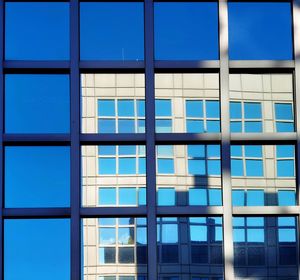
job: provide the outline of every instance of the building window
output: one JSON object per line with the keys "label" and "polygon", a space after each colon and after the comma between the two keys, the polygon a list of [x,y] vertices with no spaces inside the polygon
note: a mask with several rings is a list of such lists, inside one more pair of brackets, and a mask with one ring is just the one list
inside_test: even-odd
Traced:
{"label": "building window", "polygon": [[276,155],[277,175],[279,177],[294,177],[295,175],[295,157],[294,146],[288,145],[277,145],[276,148]]}
{"label": "building window", "polygon": [[251,190],[238,190],[234,189],[233,191],[232,189],[232,200],[233,206],[262,206],[265,204],[264,201],[264,190],[255,189]]}
{"label": "building window", "polygon": [[166,146],[160,145],[156,147],[157,163],[157,174],[174,174],[175,171],[174,166],[174,150],[173,146],[168,145]]}
{"label": "building window", "polygon": [[172,103],[170,99],[157,99],[156,98],[155,103],[156,128],[156,132],[157,132],[163,133],[172,132]]}
{"label": "building window", "polygon": [[292,103],[275,103],[275,111],[276,127],[276,131],[279,132],[294,132],[294,124],[293,107]]}

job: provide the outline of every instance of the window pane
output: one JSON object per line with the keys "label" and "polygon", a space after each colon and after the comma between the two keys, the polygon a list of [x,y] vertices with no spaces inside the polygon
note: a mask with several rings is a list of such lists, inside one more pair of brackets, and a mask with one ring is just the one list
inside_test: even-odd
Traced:
{"label": "window pane", "polygon": [[102,117],[113,116],[111,117],[115,116],[115,104],[114,100],[110,99],[111,100],[98,100],[98,116]]}
{"label": "window pane", "polygon": [[7,74],[5,77],[5,133],[68,133],[70,129],[70,96],[69,75],[43,74]]}
{"label": "window pane", "polygon": [[278,160],[277,163],[277,176],[280,177],[294,177],[294,160]]}
{"label": "window pane", "polygon": [[5,207],[69,207],[70,201],[70,149],[67,147],[50,147],[46,146],[36,147],[27,147],[22,146],[18,147],[5,147]]}
{"label": "window pane", "polygon": [[291,18],[291,7],[290,3],[262,3],[254,2],[252,3],[229,3],[228,7],[229,19],[229,55],[230,59],[241,60],[289,60],[293,58]]}
{"label": "window pane", "polygon": [[80,56],[82,60],[143,60],[144,56],[144,49],[143,38],[144,34],[143,15],[143,3],[96,3],[88,2],[86,3],[80,3]]}
{"label": "window pane", "polygon": [[278,191],[278,205],[281,206],[291,206],[296,205],[296,195],[295,191]]}
{"label": "window pane", "polygon": [[261,117],[261,103],[244,103],[244,108],[245,112],[244,113],[244,117],[247,119],[260,119]]}
{"label": "window pane", "polygon": [[175,189],[173,188],[160,188],[162,189],[158,189],[158,205],[161,206],[170,206],[175,205],[175,194],[176,196]]}
{"label": "window pane", "polygon": [[120,188],[119,197],[119,201],[120,205],[136,205],[136,201],[137,197],[136,190],[135,188]]}
{"label": "window pane", "polygon": [[12,219],[4,221],[4,279],[23,279],[40,280],[42,275],[44,280],[51,280],[55,279],[62,280],[70,280],[70,221],[66,219],[28,219],[18,220]]}
{"label": "window pane", "polygon": [[172,114],[171,104],[171,100],[163,99],[159,99],[155,100],[155,113],[156,117],[158,117],[171,116]]}
{"label": "window pane", "polygon": [[173,3],[155,3],[154,8],[155,38],[155,58],[158,60],[203,60],[218,59],[218,8],[217,3]]}
{"label": "window pane", "polygon": [[116,203],[116,189],[114,188],[100,188],[99,191],[99,205],[115,205]]}
{"label": "window pane", "polygon": [[186,103],[186,116],[189,117],[203,117],[203,101],[191,100],[187,100]]}
{"label": "window pane", "polygon": [[281,104],[277,103],[276,105],[275,103],[275,109],[276,119],[287,120],[293,120],[292,104]]}
{"label": "window pane", "polygon": [[69,25],[69,3],[52,3],[48,2],[40,3],[35,3],[31,2],[25,3],[10,2],[5,4],[5,60],[68,60],[70,53],[69,40],[70,42]]}
{"label": "window pane", "polygon": [[121,117],[133,117],[134,115],[134,104],[133,100],[118,100],[118,116]]}

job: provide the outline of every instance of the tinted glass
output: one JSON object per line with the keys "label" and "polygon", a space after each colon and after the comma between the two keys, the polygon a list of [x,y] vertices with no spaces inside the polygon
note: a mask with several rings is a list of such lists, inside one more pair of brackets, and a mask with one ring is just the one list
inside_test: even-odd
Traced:
{"label": "tinted glass", "polygon": [[68,60],[70,51],[69,46],[70,35],[69,34],[69,3],[35,3],[31,2],[25,3],[18,3],[10,2],[5,4],[5,60]]}
{"label": "tinted glass", "polygon": [[4,225],[4,279],[8,280],[13,279],[23,279],[40,280],[42,275],[43,279],[48,280],[56,279],[61,280],[70,280],[70,221],[65,219],[54,219],[16,220],[12,220],[5,220]]}
{"label": "tinted glass", "polygon": [[69,77],[66,75],[45,75],[41,74],[37,75],[7,74],[5,77],[5,129],[6,133],[68,133],[70,129],[70,94]]}
{"label": "tinted glass", "polygon": [[110,3],[80,3],[80,55],[82,60],[143,60],[144,54],[144,50],[143,37],[144,33],[143,18],[143,3]]}
{"label": "tinted glass", "polygon": [[287,60],[292,59],[293,55],[292,42],[291,13],[291,7],[290,3],[260,3],[256,2],[250,3],[232,3],[228,2],[229,10],[229,55],[230,59],[239,60]]}
{"label": "tinted glass", "polygon": [[155,3],[154,10],[155,34],[155,58],[158,60],[205,60],[218,59],[218,8],[217,3],[174,3]]}
{"label": "tinted glass", "polygon": [[70,151],[68,147],[5,147],[5,207],[68,207],[70,200]]}

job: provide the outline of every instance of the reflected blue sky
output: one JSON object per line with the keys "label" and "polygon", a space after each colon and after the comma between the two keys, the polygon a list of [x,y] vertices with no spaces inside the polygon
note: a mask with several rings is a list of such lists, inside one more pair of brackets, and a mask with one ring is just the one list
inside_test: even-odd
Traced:
{"label": "reflected blue sky", "polygon": [[69,33],[69,3],[35,3],[31,2],[27,3],[22,3],[10,2],[5,4],[5,59],[10,60],[68,60],[70,51],[69,42],[70,38]]}
{"label": "reflected blue sky", "polygon": [[6,207],[68,207],[70,199],[70,149],[67,147],[5,147],[5,203]]}
{"label": "reflected blue sky", "polygon": [[41,219],[31,220],[5,220],[4,225],[4,276],[5,280],[38,280],[42,279],[47,280],[70,280],[70,224],[69,220],[63,219]]}

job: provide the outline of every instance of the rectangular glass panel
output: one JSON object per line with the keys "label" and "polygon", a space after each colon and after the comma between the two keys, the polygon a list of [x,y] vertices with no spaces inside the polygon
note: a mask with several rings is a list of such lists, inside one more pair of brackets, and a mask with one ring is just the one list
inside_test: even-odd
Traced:
{"label": "rectangular glass panel", "polygon": [[13,219],[4,221],[4,280],[17,279],[23,279],[40,280],[43,274],[42,278],[46,280],[69,280],[71,276],[70,273],[71,270],[70,265],[71,260],[70,253],[70,221],[67,219],[26,219],[20,220]]}
{"label": "rectangular glass panel", "polygon": [[137,206],[146,205],[146,169],[145,146],[137,146],[133,145],[129,146],[82,146],[81,152],[82,160],[82,205],[86,207],[102,207]]}
{"label": "rectangular glass panel", "polygon": [[68,133],[70,130],[70,88],[68,75],[46,74],[5,74],[5,133]]}
{"label": "rectangular glass panel", "polygon": [[[146,218],[138,218],[130,217],[128,218],[101,218],[97,219],[93,218],[83,219],[82,222],[82,269],[84,278],[105,279],[115,279],[119,280],[124,279],[146,279],[147,273],[147,222]],[[92,269],[97,266],[97,270]]]}
{"label": "rectangular glass panel", "polygon": [[80,56],[82,60],[132,60],[136,61],[144,59],[144,28],[143,7],[143,3],[124,3],[118,2],[114,3],[104,2],[101,3],[87,2],[85,3],[80,3]]}
{"label": "rectangular glass panel", "polygon": [[22,3],[14,2],[5,3],[5,60],[68,60],[70,55],[70,25],[69,11],[70,7],[69,3],[33,2]]}
{"label": "rectangular glass panel", "polygon": [[12,207],[20,208],[33,207],[69,207],[70,203],[70,151],[69,147],[29,146],[10,146],[5,148],[5,207],[11,208]]}

